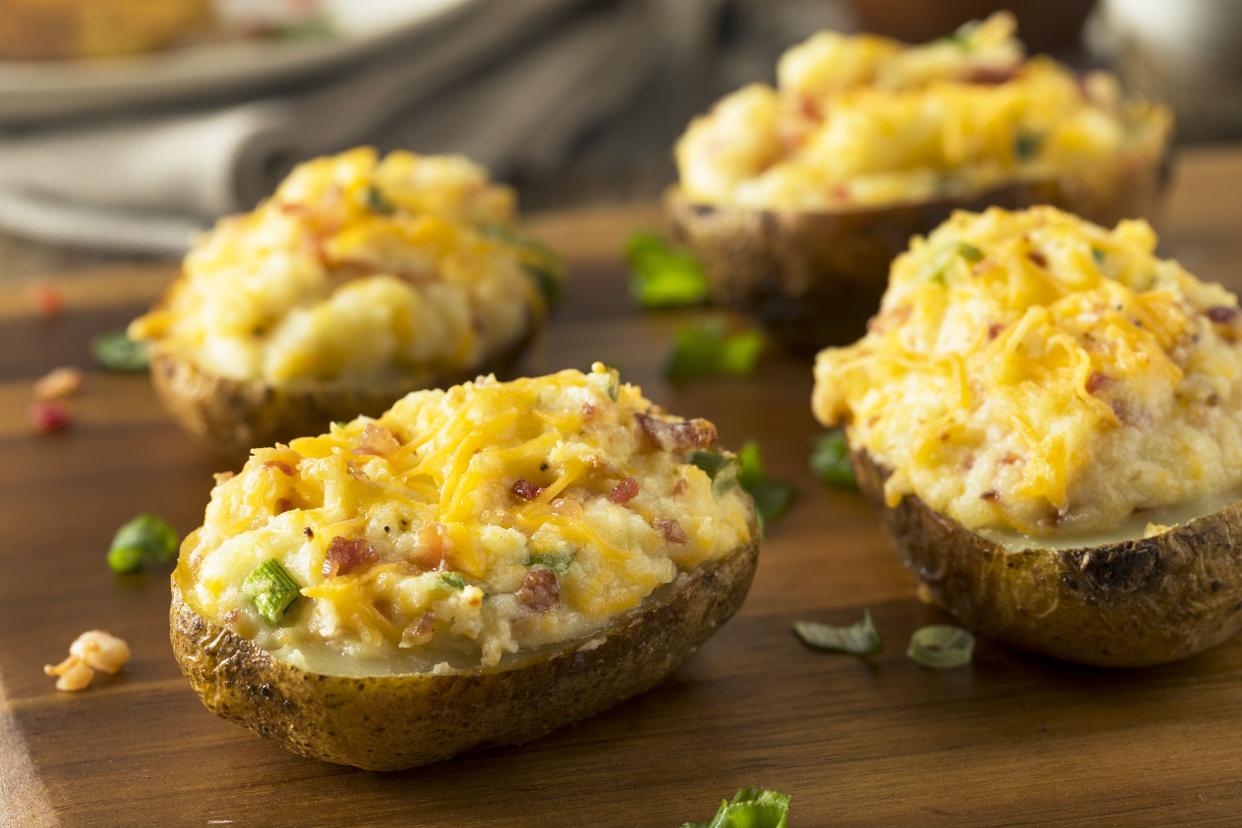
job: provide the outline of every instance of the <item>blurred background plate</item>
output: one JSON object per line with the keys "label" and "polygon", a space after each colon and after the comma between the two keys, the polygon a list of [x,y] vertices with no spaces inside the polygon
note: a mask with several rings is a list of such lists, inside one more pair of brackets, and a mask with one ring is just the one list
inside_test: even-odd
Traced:
{"label": "blurred background plate", "polygon": [[[222,33],[163,51],[106,58],[48,61],[0,61],[0,121],[26,121],[180,99],[190,102],[202,97],[270,86],[334,68],[432,28],[484,0],[334,0],[312,5],[316,16],[280,22],[278,7],[262,18],[255,15],[264,4],[233,2],[218,3]],[[238,34],[255,19],[272,23],[273,29],[262,36]]]}

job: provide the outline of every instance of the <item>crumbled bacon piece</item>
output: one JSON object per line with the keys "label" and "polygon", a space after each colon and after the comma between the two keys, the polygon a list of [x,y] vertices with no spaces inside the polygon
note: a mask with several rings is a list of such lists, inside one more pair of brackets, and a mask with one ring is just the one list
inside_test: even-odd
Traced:
{"label": "crumbled bacon piece", "polygon": [[1232,322],[1238,317],[1238,309],[1230,306],[1214,306],[1205,310],[1205,314],[1211,322],[1218,324],[1227,324]]}
{"label": "crumbled bacon piece", "polygon": [[326,577],[346,574],[361,565],[373,563],[379,559],[378,554],[371,545],[362,539],[353,539],[337,536],[332,541],[327,550],[321,572]]}
{"label": "crumbled bacon piece", "polygon": [[36,399],[43,401],[70,396],[76,392],[81,387],[83,380],[83,372],[71,367],[61,367],[53,370],[34,383],[33,392]]}
{"label": "crumbled bacon piece", "polygon": [[392,453],[401,447],[401,443],[390,430],[373,422],[368,422],[364,428],[358,443],[353,450],[353,453],[361,455],[371,455],[384,457]]}
{"label": "crumbled bacon piece", "polygon": [[417,532],[417,545],[410,557],[411,562],[425,570],[433,570],[442,567],[445,561],[447,544],[442,524],[436,523],[429,523],[423,525]]}
{"label": "crumbled bacon piece", "polygon": [[522,586],[516,594],[517,601],[533,611],[540,612],[550,609],[559,602],[559,583],[555,572],[545,568],[537,568],[529,571],[526,576]]}
{"label": "crumbled bacon piece", "polygon": [[61,314],[63,307],[63,299],[59,290],[51,285],[41,283],[34,286],[33,291],[36,308],[39,315],[46,319],[57,318]]}
{"label": "crumbled bacon piece", "polygon": [[1092,372],[1085,382],[1085,390],[1089,393],[1093,393],[1109,385],[1113,381],[1110,377],[1100,372]]}
{"label": "crumbled bacon piece", "polygon": [[986,85],[999,85],[1014,79],[1019,73],[1019,67],[1013,66],[977,66],[970,69],[964,78],[967,83]]}
{"label": "crumbled bacon piece", "polygon": [[288,476],[294,476],[295,472],[294,467],[284,461],[276,460],[268,460],[263,463],[263,468],[271,468],[276,469]]}
{"label": "crumbled bacon piece", "polygon": [[436,624],[436,616],[430,612],[424,612],[415,622],[409,625],[403,630],[399,646],[405,648],[419,646],[428,642],[434,635]]}
{"label": "crumbled bacon piece", "polygon": [[717,434],[716,427],[709,421],[703,419],[677,420],[641,413],[636,417],[644,433],[660,448],[666,451],[683,451],[711,446],[716,442]]}
{"label": "crumbled bacon piece", "polygon": [[687,479],[679,477],[673,486],[672,493],[675,495],[679,495],[684,494],[688,487]]}
{"label": "crumbled bacon piece", "polygon": [[72,423],[70,416],[64,408],[52,402],[42,401],[33,404],[30,408],[30,418],[35,431],[41,434],[49,434],[63,431],[69,428]]}
{"label": "crumbled bacon piece", "polygon": [[515,497],[525,501],[531,501],[538,497],[542,492],[543,488],[522,478],[518,478],[511,487],[511,491]]}
{"label": "crumbled bacon piece", "polygon": [[995,339],[1004,329],[1004,325],[1000,323],[993,323],[989,325],[987,332],[988,338],[990,340]]}
{"label": "crumbled bacon piece", "polygon": [[276,514],[280,514],[291,510],[293,507],[292,501],[284,497],[276,499],[274,506]]}
{"label": "crumbled bacon piece", "polygon": [[633,477],[627,477],[618,482],[614,487],[608,497],[612,503],[623,504],[631,500],[639,494],[639,484]]}
{"label": "crumbled bacon piece", "polygon": [[593,418],[596,413],[596,408],[591,402],[584,402],[581,407],[581,413],[584,419],[589,420]]}
{"label": "crumbled bacon piece", "polygon": [[1036,250],[1032,250],[1027,253],[1027,258],[1041,268],[1047,268],[1048,264],[1046,256],[1040,251]]}
{"label": "crumbled bacon piece", "polygon": [[678,521],[672,518],[659,518],[654,521],[653,525],[669,543],[682,544],[687,542],[688,538],[684,530]]}
{"label": "crumbled bacon piece", "polygon": [[999,498],[999,494],[994,490],[991,489],[984,492],[980,495],[980,498],[988,502],[996,502]]}

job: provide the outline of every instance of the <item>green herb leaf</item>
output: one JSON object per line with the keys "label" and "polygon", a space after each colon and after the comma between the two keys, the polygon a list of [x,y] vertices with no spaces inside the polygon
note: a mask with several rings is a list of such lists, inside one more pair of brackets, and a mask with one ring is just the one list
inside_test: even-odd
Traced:
{"label": "green herb leaf", "polygon": [[142,567],[144,557],[144,551],[136,547],[114,547],[107,552],[107,564],[112,571],[119,574],[133,573]]}
{"label": "green herb leaf", "polygon": [[738,453],[738,483],[752,496],[762,527],[781,516],[797,498],[800,493],[799,489],[791,483],[768,478],[765,473],[759,444],[749,440]]}
{"label": "green herb leaf", "polygon": [[625,250],[632,272],[630,287],[631,294],[641,307],[650,309],[693,306],[704,303],[709,297],[710,285],[697,258],[687,250],[670,245],[660,236],[651,232],[639,232],[630,237]]}
{"label": "green herb leaf", "polygon": [[871,656],[879,654],[883,648],[883,642],[873,622],[870,612],[865,610],[863,620],[847,626],[835,626],[821,623],[800,621],[794,623],[793,628],[796,636],[808,647],[817,650],[863,656]]}
{"label": "green herb leaf", "polygon": [[452,572],[443,572],[440,576],[440,581],[447,586],[455,590],[460,590],[464,588],[465,582],[460,574]]}
{"label": "green herb leaf", "polygon": [[165,520],[150,514],[141,514],[119,527],[109,547],[108,558],[109,567],[118,572],[133,572],[145,564],[161,564],[175,560],[180,544],[180,539],[174,528]]}
{"label": "green herb leaf", "polygon": [[1024,161],[1032,160],[1040,153],[1046,137],[1040,132],[1020,127],[1015,134],[1014,141],[1014,153],[1017,158]]}
{"label": "green herb leaf", "polygon": [[576,556],[572,553],[530,553],[525,565],[530,568],[540,568],[552,570],[558,574],[564,574]]}
{"label": "green herb leaf", "polygon": [[92,353],[97,361],[110,370],[118,372],[139,373],[148,370],[149,358],[146,342],[131,340],[123,330],[107,333],[96,337],[91,344]]}
{"label": "green herb leaf", "polygon": [[620,376],[620,372],[618,369],[609,367],[607,371],[609,379],[607,387],[607,394],[612,401],[617,401],[619,396]]}
{"label": "green herb leaf", "polygon": [[701,449],[693,451],[688,459],[689,463],[703,470],[713,482],[713,491],[718,496],[722,495],[728,491],[737,484],[740,468],[737,458],[731,454],[710,450]]}
{"label": "green herb leaf", "polygon": [[300,596],[300,588],[294,579],[277,559],[269,559],[255,568],[247,577],[242,586],[242,592],[249,597],[261,617],[273,625],[278,624],[290,605]]}
{"label": "green herb leaf", "polygon": [[958,242],[958,251],[963,258],[972,263],[980,261],[984,256],[983,250],[967,242]]}
{"label": "green herb leaf", "polygon": [[395,214],[396,208],[394,204],[388,200],[381,190],[378,185],[372,184],[365,190],[365,197],[367,208],[377,214],[385,216],[391,216]]}
{"label": "green herb leaf", "polygon": [[1106,257],[1105,251],[1096,247],[1091,247],[1091,253],[1093,258],[1097,265],[1103,264]]}
{"label": "green herb leaf", "polygon": [[672,350],[664,365],[665,374],[674,381],[683,381],[691,378],[724,375],[746,376],[752,373],[764,344],[763,335],[758,331],[746,331],[735,334],[727,334],[724,324],[719,320],[710,320],[695,326],[682,327],[676,332]]}
{"label": "green herb leaf", "polygon": [[916,630],[912,636],[907,651],[907,656],[922,666],[937,669],[948,669],[967,665],[972,661],[974,646],[974,637],[969,631],[952,625],[932,625]]}
{"label": "green herb leaf", "polygon": [[723,801],[713,819],[706,822],[683,823],[682,828],[787,828],[789,808],[791,797],[778,791],[756,787],[747,787],[739,790],[732,801]]}
{"label": "green herb leaf", "polygon": [[857,489],[857,483],[853,469],[849,461],[849,453],[844,431],[840,429],[834,429],[825,432],[816,439],[809,460],[810,468],[817,478],[827,484],[843,488]]}

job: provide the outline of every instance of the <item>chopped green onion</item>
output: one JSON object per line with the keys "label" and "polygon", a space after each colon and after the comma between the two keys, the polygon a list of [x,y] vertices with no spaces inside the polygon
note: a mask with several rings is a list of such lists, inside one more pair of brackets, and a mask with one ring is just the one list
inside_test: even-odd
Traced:
{"label": "chopped green onion", "polygon": [[719,320],[710,320],[695,326],[682,327],[676,332],[672,350],[664,365],[665,374],[674,381],[682,381],[690,378],[723,375],[745,376],[752,373],[764,344],[763,334],[758,331],[745,331],[735,334],[727,334],[724,324]]}
{"label": "chopped green onion", "polygon": [[92,340],[91,347],[95,359],[105,367],[115,372],[139,373],[148,369],[149,357],[146,342],[131,340],[123,330],[103,334]]}
{"label": "chopped green onion", "polygon": [[765,474],[759,445],[753,441],[748,441],[742,448],[738,455],[738,482],[751,496],[754,501],[761,527],[781,516],[797,498],[800,493],[799,489],[791,483],[768,478]]}
{"label": "chopped green onion", "polygon": [[395,214],[396,210],[395,206],[383,193],[377,185],[373,184],[367,188],[365,194],[366,202],[368,209],[377,214],[387,216],[391,216]]}
{"label": "chopped green onion", "polygon": [[681,828],[787,828],[790,796],[774,790],[757,787],[747,787],[739,790],[732,801],[723,801],[714,817],[709,822],[684,822]]}
{"label": "chopped green onion", "polygon": [[865,610],[863,620],[847,626],[835,626],[821,623],[800,621],[794,623],[793,628],[796,636],[808,647],[817,650],[863,656],[871,656],[879,654],[883,648],[883,641],[874,624],[869,610]]}
{"label": "chopped green onion", "polygon": [[272,625],[278,624],[286,610],[300,595],[300,588],[282,564],[277,559],[269,559],[254,569],[248,576],[242,586],[242,592],[249,597],[259,614]]}
{"label": "chopped green onion", "polygon": [[973,263],[982,260],[984,254],[981,249],[967,242],[958,242],[958,251],[962,257]]}
{"label": "chopped green onion", "polygon": [[530,553],[525,565],[530,568],[540,568],[552,570],[558,574],[566,573],[575,556],[572,552],[570,553]]}
{"label": "chopped green onion", "polygon": [[809,460],[811,471],[823,482],[836,487],[857,489],[857,481],[849,459],[848,447],[843,430],[834,429],[825,432],[816,439]]}
{"label": "chopped green onion", "polygon": [[704,303],[709,297],[710,285],[698,260],[691,252],[671,245],[657,234],[650,232],[639,232],[630,237],[625,248],[626,256],[632,269],[630,293],[642,308],[663,308],[693,306]]}
{"label": "chopped green onion", "polygon": [[607,371],[609,379],[607,387],[607,394],[612,401],[617,401],[619,396],[620,376],[620,372],[618,369],[609,367]]}
{"label": "chopped green onion", "polygon": [[1044,142],[1044,134],[1020,127],[1015,134],[1014,143],[1014,154],[1021,160],[1030,160],[1039,154]]}
{"label": "chopped green onion", "polygon": [[689,463],[701,469],[708,475],[710,479],[715,480],[718,474],[729,465],[735,463],[735,458],[721,452],[704,449],[697,449],[689,457]]}
{"label": "chopped green onion", "polygon": [[445,572],[440,574],[440,579],[445,585],[459,591],[465,587],[465,582],[461,575],[451,572]]}
{"label": "chopped green onion", "polygon": [[974,647],[974,637],[969,631],[952,625],[933,625],[917,629],[912,636],[907,651],[907,656],[921,666],[937,669],[948,669],[968,665],[972,659]]}
{"label": "chopped green onion", "polygon": [[174,528],[165,520],[150,514],[141,514],[119,527],[113,538],[107,556],[108,565],[115,572],[133,572],[147,564],[163,564],[175,559],[180,545],[180,539]]}
{"label": "chopped green onion", "polygon": [[144,554],[142,549],[130,546],[124,547],[114,547],[107,552],[107,562],[110,569],[114,572],[120,574],[132,573],[140,569],[143,563]]}
{"label": "chopped green onion", "polygon": [[1092,256],[1097,265],[1101,264],[1105,261],[1106,255],[1102,249],[1093,246],[1091,249]]}

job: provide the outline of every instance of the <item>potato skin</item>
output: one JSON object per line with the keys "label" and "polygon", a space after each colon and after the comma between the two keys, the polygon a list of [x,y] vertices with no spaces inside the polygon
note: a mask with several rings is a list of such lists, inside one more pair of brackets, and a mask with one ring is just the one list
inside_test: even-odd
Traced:
{"label": "potato skin", "polygon": [[411,391],[457,384],[491,372],[503,373],[513,366],[536,334],[533,327],[527,334],[481,365],[451,373],[414,375],[399,383],[356,387],[328,381],[285,388],[271,386],[259,380],[235,380],[205,372],[190,361],[155,342],[151,347],[151,381],[165,408],[183,428],[227,454],[243,453],[255,446],[269,445],[299,436],[323,433],[332,421],[351,420],[360,415],[379,417],[396,401]]}
{"label": "potato skin", "polygon": [[525,743],[563,725],[594,715],[658,684],[739,609],[749,588],[757,562],[758,544],[750,543],[720,560],[704,564],[666,595],[627,614],[616,625],[588,639],[496,668],[446,675],[419,674],[357,678],[308,673],[275,658],[250,641],[203,618],[184,602],[176,571],[172,578],[171,641],[178,663],[208,709],[308,757],[375,770],[399,770],[435,762],[474,748]]}
{"label": "potato skin", "polygon": [[896,508],[885,507],[882,485],[889,473],[864,451],[853,451],[851,457],[861,490],[879,511],[885,531],[906,566],[913,570],[938,604],[976,631],[1025,649],[1073,662],[1112,667],[1141,667],[1179,660],[1215,646],[1242,628],[1242,552],[1235,545],[1235,537],[1242,537],[1242,500],[1216,513],[1187,522],[1155,537],[1125,541],[1088,548],[1007,550],[936,512],[915,496],[906,496]]}
{"label": "potato skin", "polygon": [[748,312],[791,350],[808,354],[824,346],[849,343],[864,333],[864,321],[875,312],[886,286],[889,267],[893,259],[907,248],[911,236],[927,234],[958,209],[979,211],[992,205],[1012,209],[1045,203],[1073,212],[1091,221],[1111,226],[1121,219],[1152,215],[1162,183],[1169,175],[1168,135],[1163,135],[1156,150],[1146,150],[1120,157],[1113,168],[1095,171],[1090,182],[1070,176],[1036,181],[1017,181],[974,195],[834,212],[761,210],[691,203],[674,188],[666,194],[665,207],[674,235],[692,248],[704,263],[715,301]]}

